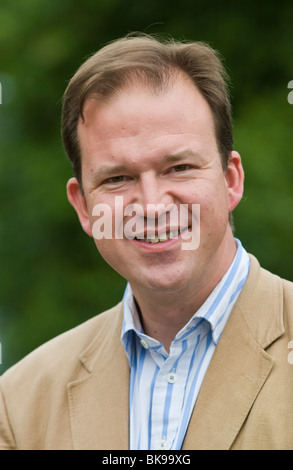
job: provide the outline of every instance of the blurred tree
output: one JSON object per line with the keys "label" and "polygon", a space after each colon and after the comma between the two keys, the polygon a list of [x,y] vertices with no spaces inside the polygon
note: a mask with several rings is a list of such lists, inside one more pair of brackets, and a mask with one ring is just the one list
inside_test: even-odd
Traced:
{"label": "blurred tree", "polygon": [[236,234],[248,249],[258,257],[264,266],[293,281],[291,236],[293,232],[292,204],[293,196],[291,177],[293,173],[292,147],[293,107],[287,102],[288,82],[293,79],[292,46],[293,3],[284,0],[277,5],[273,1],[257,2],[249,0],[245,2],[189,0],[150,0],[144,3],[133,0],[85,0],[81,3],[73,0],[0,0],[0,80],[2,87],[2,103],[0,107],[0,216],[0,340],[2,344],[2,371],[44,341],[96,314],[120,300],[126,283],[107,266],[98,253],[91,239],[82,232],[75,213],[66,200],[65,185],[72,172],[62,148],[60,134],[60,116],[62,95],[68,81],[78,67],[87,57],[109,41],[133,31],[168,34],[178,39],[206,41],[221,52],[231,76],[231,90],[235,121],[235,146],[242,156],[246,173],[245,197],[235,212]]}

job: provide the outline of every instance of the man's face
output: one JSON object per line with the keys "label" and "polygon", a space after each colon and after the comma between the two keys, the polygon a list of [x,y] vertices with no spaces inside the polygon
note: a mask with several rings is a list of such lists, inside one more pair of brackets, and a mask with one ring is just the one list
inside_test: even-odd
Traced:
{"label": "man's face", "polygon": [[[179,214],[181,204],[189,208],[188,224],[191,224],[192,216],[191,210],[192,204],[200,205],[200,243],[196,250],[182,250],[183,240],[181,236],[157,243],[152,243],[146,239],[116,238],[114,232],[111,239],[95,239],[96,246],[103,257],[113,268],[130,282],[133,289],[155,290],[164,292],[195,285],[200,286],[204,281],[211,282],[211,274],[219,271],[231,262],[235,252],[232,233],[228,221],[229,211],[233,210],[242,195],[243,174],[239,154],[232,152],[227,172],[223,172],[216,140],[212,115],[207,103],[190,80],[182,76],[165,92],[156,93],[140,85],[121,91],[106,104],[93,99],[86,101],[84,112],[84,122],[79,121],[78,132],[82,156],[82,177],[84,197],[80,192],[77,182],[73,177],[68,184],[68,198],[77,211],[84,229],[89,235],[93,235],[93,226],[97,218],[94,208],[103,204],[109,208],[115,222],[115,201],[119,195],[120,211],[134,203],[143,208],[143,215],[147,216],[147,211],[151,204],[176,205]],[[167,216],[165,227],[155,226],[155,234],[164,228],[168,233],[170,221]],[[131,217],[129,213],[123,217],[124,226]]]}

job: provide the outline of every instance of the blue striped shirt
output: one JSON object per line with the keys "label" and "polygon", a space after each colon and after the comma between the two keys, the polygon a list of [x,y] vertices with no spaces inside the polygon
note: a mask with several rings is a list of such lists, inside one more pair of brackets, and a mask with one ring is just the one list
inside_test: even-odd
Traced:
{"label": "blue striped shirt", "polygon": [[144,449],[148,450],[155,449],[177,450],[181,449],[187,428],[202,382],[210,361],[230,313],[247,278],[249,270],[249,257],[239,240],[235,239],[237,243],[237,252],[231,266],[206,301],[174,338],[168,354],[160,342],[144,334],[135,305],[130,285],[127,285],[123,300],[124,310],[124,315],[121,339],[130,364],[130,394],[129,399],[130,421],[130,449],[135,450]]}

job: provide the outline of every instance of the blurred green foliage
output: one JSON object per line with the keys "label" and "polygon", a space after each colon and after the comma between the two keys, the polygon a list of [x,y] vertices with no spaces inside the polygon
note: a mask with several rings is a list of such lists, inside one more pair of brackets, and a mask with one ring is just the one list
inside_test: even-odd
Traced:
{"label": "blurred green foliage", "polygon": [[178,39],[204,40],[221,52],[231,77],[235,127],[235,148],[241,153],[246,174],[245,197],[235,212],[236,235],[248,250],[258,257],[263,266],[293,281],[292,213],[293,195],[292,183],[293,171],[293,106],[288,103],[288,82],[293,79],[293,4],[291,0],[278,2],[180,0],[150,0],[143,2],[134,0],[0,0],[0,80],[2,87],[2,102],[0,109],[0,339],[2,346],[2,362],[0,373],[40,344],[111,306],[121,298],[126,283],[100,258],[92,240],[83,233],[75,213],[67,201],[65,187],[67,180],[71,175],[71,167],[64,154],[60,136],[60,116],[62,95],[68,81],[80,64],[90,55],[109,41],[133,31],[168,34]]}

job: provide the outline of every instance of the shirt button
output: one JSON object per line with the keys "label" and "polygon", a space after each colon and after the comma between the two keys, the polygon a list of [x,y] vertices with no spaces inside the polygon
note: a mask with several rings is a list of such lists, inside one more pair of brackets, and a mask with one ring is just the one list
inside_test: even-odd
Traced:
{"label": "shirt button", "polygon": [[172,372],[168,374],[167,377],[167,381],[171,384],[175,383],[177,380],[177,375],[173,372]]}
{"label": "shirt button", "polygon": [[149,347],[147,342],[143,339],[141,339],[140,342],[142,346],[146,349],[150,348]]}
{"label": "shirt button", "polygon": [[167,441],[163,439],[160,441],[159,442],[159,449],[166,449],[167,447]]}

